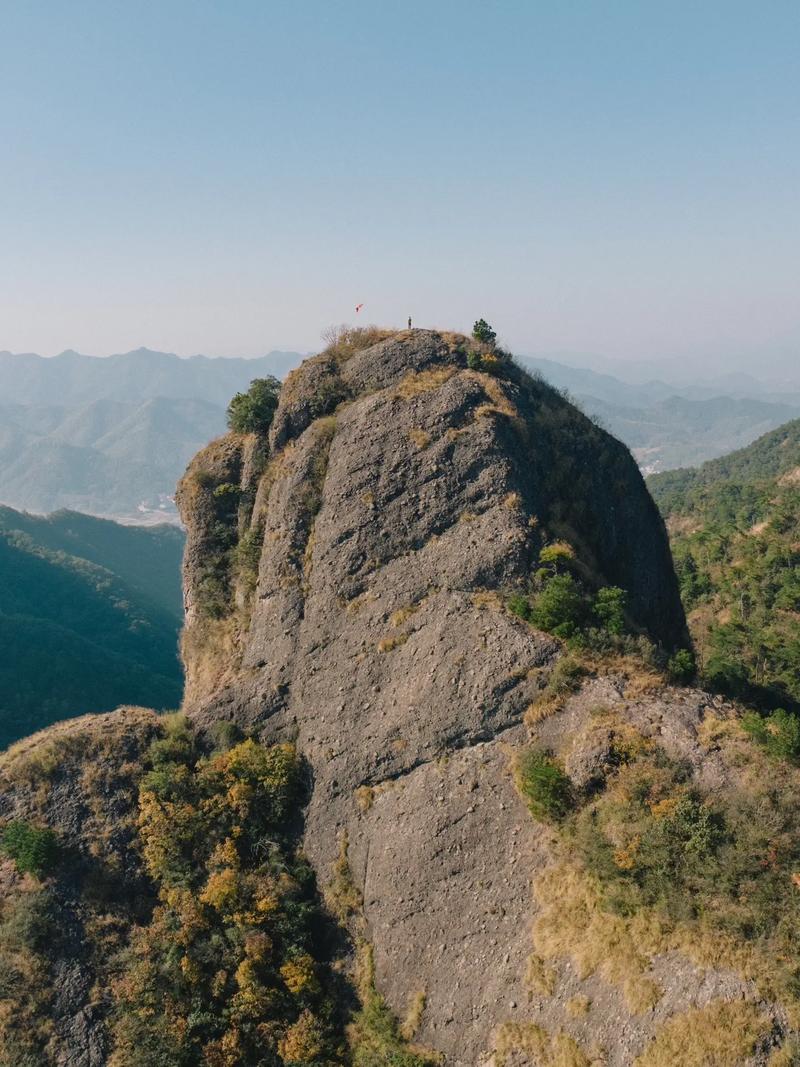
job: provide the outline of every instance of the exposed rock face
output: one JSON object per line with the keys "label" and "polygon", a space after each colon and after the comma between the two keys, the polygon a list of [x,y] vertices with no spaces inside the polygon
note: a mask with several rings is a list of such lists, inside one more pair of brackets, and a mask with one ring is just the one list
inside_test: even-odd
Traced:
{"label": "exposed rock face", "polygon": [[[401,1016],[413,994],[424,990],[429,1001],[420,1037],[445,1053],[453,1066],[479,1063],[496,1025],[524,1003],[524,962],[529,952],[532,872],[545,861],[546,845],[510,784],[506,748],[560,653],[558,643],[504,612],[498,594],[524,587],[544,538],[564,537],[601,581],[627,588],[634,622],[669,647],[683,641],[686,629],[663,527],[629,452],[548,387],[510,365],[498,376],[466,369],[466,339],[426,331],[397,334],[342,361],[334,352],[308,361],[287,380],[271,431],[269,457],[255,463],[252,439],[230,436],[195,458],[177,497],[189,532],[186,562],[188,712],[202,725],[227,718],[266,737],[294,738],[313,768],[314,788],[307,815],[305,846],[324,886],[344,832],[349,836],[352,873],[363,893],[366,928],[375,945],[378,986]],[[241,567],[223,576],[236,592],[237,612],[216,620],[203,611],[209,552],[222,543],[217,501],[231,483],[240,488],[240,507],[226,519],[238,543],[254,546],[259,565],[252,595]]]}

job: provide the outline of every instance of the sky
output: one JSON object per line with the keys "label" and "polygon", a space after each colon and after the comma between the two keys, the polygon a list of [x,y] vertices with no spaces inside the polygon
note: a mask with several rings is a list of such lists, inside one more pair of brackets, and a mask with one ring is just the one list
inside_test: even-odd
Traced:
{"label": "sky", "polygon": [[0,0],[0,349],[54,354],[68,347],[98,355],[145,346],[179,353],[254,356],[276,348],[314,351],[327,325],[360,320],[464,329],[485,316],[512,350],[529,353],[581,353],[631,361],[672,358],[711,367],[800,357],[800,3],[726,0],[479,0],[302,0]]}

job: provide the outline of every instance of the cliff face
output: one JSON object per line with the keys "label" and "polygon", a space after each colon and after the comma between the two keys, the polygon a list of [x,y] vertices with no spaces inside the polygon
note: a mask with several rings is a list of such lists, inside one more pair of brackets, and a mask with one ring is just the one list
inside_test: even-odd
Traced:
{"label": "cliff face", "polygon": [[[621,641],[584,657],[580,676],[562,644],[510,612],[511,597],[527,589],[543,545],[568,541],[585,583],[628,590],[628,625],[670,648],[686,635],[663,527],[628,452],[552,390],[505,363],[468,368],[469,341],[458,336],[416,331],[382,336],[360,349],[348,337],[298,370],[284,387],[269,439],[231,434],[199,453],[178,490],[188,534],[185,562],[187,710],[191,723],[134,708],[56,726],[0,756],[0,1064],[58,1067],[250,1067],[255,1063],[286,1067],[425,1067],[432,1052],[450,1067],[661,1067],[675,1064],[780,1067],[796,1062],[800,1001],[797,969],[800,763],[791,721],[743,725],[739,710],[695,689],[676,688]],[[363,1011],[357,1014],[346,974],[356,974]],[[48,828],[55,833],[58,854],[47,863]],[[403,1026],[388,1018],[377,991]]]}
{"label": "cliff face", "polygon": [[[378,984],[400,1015],[416,991],[428,996],[422,1037],[459,1064],[475,1064],[505,1008],[524,1001],[532,871],[544,861],[540,837],[510,783],[506,744],[523,740],[522,716],[546,683],[561,646],[502,609],[501,596],[525,587],[544,539],[566,538],[598,581],[628,589],[631,619],[668,647],[682,641],[685,627],[663,526],[628,451],[551,389],[509,365],[499,375],[466,369],[466,339],[424,330],[389,337],[344,358],[335,351],[309,360],[287,380],[270,434],[269,453],[255,456],[253,438],[229,436],[195,458],[177,497],[189,532],[185,561],[187,710],[201,727],[225,718],[268,739],[293,739],[312,766],[314,786],[307,814],[304,847],[325,886],[344,839],[363,906],[365,928],[375,947]],[[223,544],[232,563],[215,575],[238,606],[226,614],[207,610],[209,574]]]}

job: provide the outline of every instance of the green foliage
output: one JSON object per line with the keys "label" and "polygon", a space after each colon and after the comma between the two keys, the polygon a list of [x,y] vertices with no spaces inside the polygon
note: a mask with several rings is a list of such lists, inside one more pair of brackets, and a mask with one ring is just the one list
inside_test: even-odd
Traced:
{"label": "green foliage", "polygon": [[549,566],[554,573],[568,565],[575,559],[575,553],[573,548],[567,542],[561,541],[557,541],[546,545],[539,551],[539,561],[540,565]]}
{"label": "green foliage", "polygon": [[544,821],[558,821],[566,817],[575,802],[570,780],[556,760],[543,751],[532,747],[525,750],[518,755],[515,766],[515,779],[519,790],[525,799],[531,812],[535,818]]}
{"label": "green foliage", "polygon": [[40,887],[35,889],[22,889],[0,900],[0,1066],[5,1067],[38,1067],[51,1061],[47,1051],[52,1048],[52,1003],[54,992],[49,963],[59,935],[52,897],[47,889]]}
{"label": "green foliage", "polygon": [[770,714],[763,717],[754,712],[749,712],[743,717],[742,724],[745,730],[771,755],[777,758],[786,760],[794,764],[800,764],[800,718],[782,709],[777,709]]}
{"label": "green foliage", "polygon": [[232,431],[240,433],[256,433],[265,436],[269,430],[277,407],[281,384],[275,377],[269,376],[265,378],[253,380],[247,392],[236,394],[229,403],[227,411],[228,426]]}
{"label": "green foliage", "polygon": [[614,585],[600,588],[595,596],[593,608],[594,613],[600,624],[607,632],[614,635],[621,636],[625,630],[625,616],[627,597],[626,591]]}
{"label": "green foliage", "polygon": [[800,489],[794,472],[800,468],[800,420],[769,433],[747,448],[693,470],[671,472],[651,478],[648,483],[671,531],[673,556],[695,646],[699,651],[703,683],[728,694],[770,708],[786,706],[800,710],[800,636],[796,622],[800,606]]}
{"label": "green foliage", "polygon": [[360,957],[361,978],[359,985],[361,1008],[354,1016],[348,1031],[352,1067],[432,1067],[441,1062],[440,1057],[428,1054],[423,1050],[410,1048],[395,1017],[375,988],[373,954],[370,944],[362,943],[360,947]]}
{"label": "green foliage", "polygon": [[510,595],[507,601],[508,610],[513,614],[526,621],[530,620],[531,612],[531,608],[529,598],[519,593]]}
{"label": "green foliage", "polygon": [[20,873],[30,873],[40,878],[44,876],[52,870],[58,858],[58,847],[56,835],[49,829],[35,827],[22,820],[13,820],[5,826],[0,837],[0,849],[14,861]]}
{"label": "green foliage", "polygon": [[496,333],[482,317],[474,323],[472,334],[473,338],[478,341],[485,344],[492,345],[496,342]]}
{"label": "green foliage", "polygon": [[241,498],[241,491],[240,487],[231,483],[221,483],[214,487],[212,495],[219,501],[223,501],[229,506],[236,506]]}
{"label": "green foliage", "polygon": [[481,370],[483,362],[481,353],[476,350],[472,349],[467,352],[467,366],[470,370],[477,371]]}
{"label": "green foliage", "polygon": [[531,605],[530,620],[535,627],[563,638],[573,637],[587,621],[587,606],[585,597],[575,578],[569,574],[556,574],[549,579],[539,593],[535,596]]}
{"label": "green foliage", "polygon": [[[174,708],[182,699],[182,674],[176,646],[183,610],[167,608],[179,586],[181,537],[130,538],[114,523],[83,523],[84,516],[76,516],[75,551],[87,552],[87,559],[50,546],[70,542],[69,530],[60,519],[54,530],[45,522],[29,524],[27,516],[18,516],[24,529],[0,528],[0,644],[4,653],[0,662],[0,748],[55,721],[77,713],[107,711],[125,703]],[[6,510],[0,516],[9,525],[14,521]],[[161,602],[153,594],[161,586]],[[110,570],[118,566],[124,578]]]}
{"label": "green foliage", "polygon": [[696,673],[695,657],[689,649],[678,649],[669,659],[667,665],[668,678],[675,684],[683,685],[691,682]]}
{"label": "green foliage", "polygon": [[[800,866],[800,814],[797,807],[798,771],[783,758],[767,765],[758,749],[737,731],[724,728],[716,742],[728,767],[747,766],[747,773],[728,780],[726,786],[705,797],[694,788],[689,767],[668,758],[663,751],[642,736],[617,751],[618,767],[605,782],[605,789],[591,798],[564,826],[564,841],[598,882],[606,909],[630,917],[649,909],[663,933],[665,947],[675,942],[671,932],[681,928],[680,942],[697,944],[701,952],[734,951],[732,967],[747,959],[748,974],[765,983],[764,989],[796,1010],[800,1007],[800,976],[795,949],[800,937],[800,899],[797,876]],[[781,715],[775,728],[754,719],[745,727],[772,756],[797,753],[797,733]],[[642,929],[651,921],[644,914]]]}
{"label": "green foliage", "polygon": [[302,802],[302,766],[292,746],[262,746],[251,740],[242,741],[206,759],[198,758],[194,738],[183,721],[177,719],[168,724],[168,735],[150,747],[151,771],[141,780],[139,828],[143,858],[159,898],[150,920],[135,930],[129,951],[120,959],[120,975],[114,985],[116,1009],[111,1067],[146,1067],[262,1063],[292,1065],[341,1062],[333,1005],[323,987],[324,964],[317,955],[322,917],[318,909],[313,872],[296,850],[291,831]]}
{"label": "green foliage", "polygon": [[[573,642],[581,647],[595,647],[597,651],[614,651],[605,647],[611,639],[618,642],[625,636],[627,596],[626,590],[615,586],[601,586],[592,598],[584,584],[573,572],[581,569],[571,545],[563,540],[544,545],[539,554],[539,566],[535,571],[532,583],[534,591],[532,597],[519,593],[512,594],[505,603],[509,611],[540,629]],[[593,619],[598,625],[592,626]]]}

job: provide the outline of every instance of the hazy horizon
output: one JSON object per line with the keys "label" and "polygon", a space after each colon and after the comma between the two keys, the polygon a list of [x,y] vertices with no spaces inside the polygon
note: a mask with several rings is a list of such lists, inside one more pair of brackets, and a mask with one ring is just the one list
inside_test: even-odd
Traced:
{"label": "hazy horizon", "polygon": [[800,243],[797,51],[800,11],[796,4],[684,3],[645,8],[631,0],[613,5],[411,2],[398,9],[356,1],[288,6],[187,0],[144,7],[90,1],[81,5],[7,5],[3,19],[5,58],[0,77],[0,121],[7,162],[0,179],[0,349],[52,353],[67,348],[96,353],[138,348],[250,357],[273,349],[314,351],[326,325],[354,320],[358,302],[366,322],[467,328],[480,315],[494,323],[502,340],[517,353],[596,352],[611,360],[691,360],[702,370],[778,358],[788,361],[800,350],[800,314],[795,291]]}

